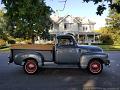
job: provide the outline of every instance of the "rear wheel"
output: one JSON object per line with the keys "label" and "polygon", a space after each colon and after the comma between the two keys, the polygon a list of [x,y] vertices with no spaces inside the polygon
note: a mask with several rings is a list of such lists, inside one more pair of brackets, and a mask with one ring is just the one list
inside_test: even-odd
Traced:
{"label": "rear wheel", "polygon": [[90,73],[95,74],[100,74],[101,73],[103,69],[103,64],[99,61],[97,60],[93,60],[89,62],[91,63],[88,64],[88,69]]}
{"label": "rear wheel", "polygon": [[28,59],[24,65],[24,71],[28,74],[35,74],[38,70],[38,66],[37,62],[33,59],[30,59],[29,61]]}

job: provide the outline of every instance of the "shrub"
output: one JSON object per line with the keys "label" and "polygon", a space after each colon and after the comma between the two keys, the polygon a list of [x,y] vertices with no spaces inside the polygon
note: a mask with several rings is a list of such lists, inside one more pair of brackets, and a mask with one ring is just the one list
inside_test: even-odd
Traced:
{"label": "shrub", "polygon": [[14,40],[8,40],[8,44],[15,44],[17,42]]}
{"label": "shrub", "polygon": [[2,39],[0,39],[0,46],[5,45],[7,43]]}
{"label": "shrub", "polygon": [[106,35],[102,35],[100,38],[100,39],[102,43],[102,44],[106,44],[110,45],[114,44],[114,42],[110,35],[108,34],[109,35],[104,34]]}
{"label": "shrub", "polygon": [[0,48],[1,49],[7,48],[9,47],[5,45],[1,45]]}

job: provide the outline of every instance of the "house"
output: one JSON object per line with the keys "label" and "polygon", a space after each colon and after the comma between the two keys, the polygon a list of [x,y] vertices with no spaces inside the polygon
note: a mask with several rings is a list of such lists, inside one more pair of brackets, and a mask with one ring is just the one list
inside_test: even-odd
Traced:
{"label": "house", "polygon": [[70,15],[64,16],[65,17],[60,17],[56,15],[54,15],[51,17],[53,21],[53,25],[50,29],[50,31],[49,29],[50,34],[54,36],[58,34],[64,34],[68,33],[72,34],[76,37],[78,42],[81,43],[99,43],[99,38],[100,34],[95,32],[94,33],[94,28],[95,22],[93,22],[90,20],[86,18],[78,17],[74,17]]}

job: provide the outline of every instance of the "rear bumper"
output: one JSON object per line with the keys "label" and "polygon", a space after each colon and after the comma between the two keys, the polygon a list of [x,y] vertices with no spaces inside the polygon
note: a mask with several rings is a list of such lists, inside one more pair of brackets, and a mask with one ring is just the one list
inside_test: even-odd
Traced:
{"label": "rear bumper", "polygon": [[11,56],[7,57],[9,58],[8,64],[9,64],[13,62],[13,58]]}

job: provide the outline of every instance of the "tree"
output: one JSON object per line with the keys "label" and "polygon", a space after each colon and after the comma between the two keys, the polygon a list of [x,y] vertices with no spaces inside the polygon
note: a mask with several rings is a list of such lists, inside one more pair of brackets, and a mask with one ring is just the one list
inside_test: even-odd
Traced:
{"label": "tree", "polygon": [[47,32],[51,24],[51,20],[50,17],[52,10],[48,5],[47,7],[44,0],[2,0],[2,1],[5,6],[5,8],[7,11],[5,15],[8,17],[8,23],[7,23],[9,31],[12,36],[22,38],[20,37],[25,38],[29,38],[33,41],[31,42],[34,43],[34,37],[37,35],[38,36],[42,34],[40,33]]}
{"label": "tree", "polygon": [[[109,15],[107,19],[106,20],[108,29],[109,27],[109,32],[111,32],[111,36],[114,42],[114,44],[120,44],[120,36],[119,38],[120,34],[120,13],[115,10],[117,9],[111,9],[113,10],[109,10]],[[119,1],[116,0],[115,3],[120,3],[120,1],[118,0]]]}
{"label": "tree", "polygon": [[[106,5],[103,3],[106,2],[108,3],[108,7],[112,10],[113,9],[118,13],[120,13],[120,0],[84,0],[82,1],[89,3],[87,2],[93,1],[95,5],[96,4],[102,3],[99,5],[98,5],[96,14],[99,15],[103,14],[103,11],[106,10]],[[117,1],[117,2],[116,3],[116,1]]]}
{"label": "tree", "polygon": [[110,10],[109,13],[109,15],[107,19],[106,20],[108,27],[111,28],[111,29],[113,32],[117,30],[118,31],[120,31],[120,13],[118,13],[114,10]]}
{"label": "tree", "polygon": [[99,32],[101,34],[100,39],[100,40],[102,43],[103,44],[108,44],[106,45],[110,44],[108,45],[114,44],[114,41],[112,37],[112,34],[108,27],[103,27],[98,31],[96,32]]}
{"label": "tree", "polygon": [[8,40],[7,36],[6,23],[7,22],[5,16],[4,18],[4,14],[3,10],[0,10],[0,39],[7,40]]}

